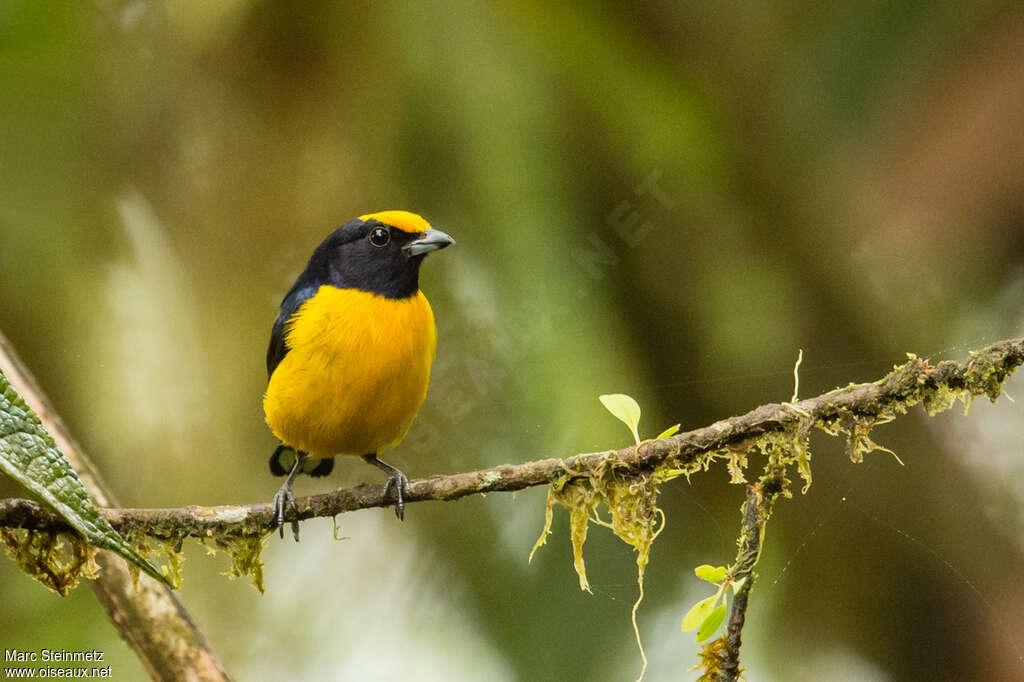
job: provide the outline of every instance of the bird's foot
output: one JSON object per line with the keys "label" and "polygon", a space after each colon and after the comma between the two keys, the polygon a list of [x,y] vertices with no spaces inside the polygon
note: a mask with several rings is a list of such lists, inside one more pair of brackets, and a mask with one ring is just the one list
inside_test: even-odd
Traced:
{"label": "bird's foot", "polygon": [[375,454],[363,455],[364,460],[387,473],[388,477],[384,485],[383,496],[386,498],[392,488],[394,488],[396,501],[395,506],[395,511],[396,515],[399,520],[404,520],[404,501],[405,495],[411,493],[411,487],[407,476],[400,470],[378,459]]}
{"label": "bird's foot", "polygon": [[401,471],[397,469],[393,469],[389,474],[384,486],[384,497],[386,497],[391,489],[395,488],[395,495],[396,499],[395,510],[396,515],[399,520],[404,520],[404,497],[406,493],[411,492],[410,484],[406,475]]}
{"label": "bird's foot", "polygon": [[[274,524],[283,540],[284,535],[284,530],[285,518],[288,507],[294,510],[297,515],[298,509],[295,496],[290,485],[290,480],[284,483],[275,495],[272,503]],[[291,523],[292,530],[295,541],[299,542],[299,524],[297,519],[293,519]]]}

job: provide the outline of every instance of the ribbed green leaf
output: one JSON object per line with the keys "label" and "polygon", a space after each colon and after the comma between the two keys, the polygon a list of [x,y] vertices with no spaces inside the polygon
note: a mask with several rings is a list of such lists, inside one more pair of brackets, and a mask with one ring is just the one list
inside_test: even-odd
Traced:
{"label": "ribbed green leaf", "polygon": [[122,538],[100,513],[81,481],[36,415],[26,404],[0,370],[0,470],[29,490],[49,506],[71,526],[80,532],[90,544],[114,552],[162,582],[167,582],[163,575]]}

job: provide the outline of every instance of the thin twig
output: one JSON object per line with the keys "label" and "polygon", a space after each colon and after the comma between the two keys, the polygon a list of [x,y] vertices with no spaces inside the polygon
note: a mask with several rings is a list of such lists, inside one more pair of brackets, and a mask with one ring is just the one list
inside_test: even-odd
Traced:
{"label": "thin twig", "polygon": [[732,580],[745,580],[735,593],[725,636],[725,646],[717,649],[720,659],[717,678],[718,682],[733,682],[738,679],[742,671],[739,666],[742,630],[744,625],[750,591],[756,578],[755,567],[760,555],[764,539],[764,528],[770,511],[771,501],[766,499],[758,485],[748,485],[746,499],[743,508],[743,516],[737,560],[732,569]]}
{"label": "thin twig", "polygon": [[[615,450],[496,466],[481,470],[413,480],[405,501],[453,500],[473,494],[500,491],[514,491],[547,484],[560,479],[586,476],[596,467],[610,462],[625,473],[649,471],[667,462],[683,468],[707,453],[738,446],[766,434],[806,427],[807,423],[842,423],[851,419],[879,420],[896,406],[911,404],[922,399],[922,392],[940,387],[967,394],[997,396],[1003,379],[1024,362],[1024,337],[1002,341],[975,352],[967,363],[945,361],[935,366],[915,357],[876,382],[849,386],[795,403],[773,403],[692,431]],[[267,502],[241,505],[195,506],[161,509],[105,509],[104,514],[119,532],[143,532],[162,537],[202,537],[230,533],[259,536],[271,530],[271,505]],[[298,499],[299,513],[290,512],[287,520],[329,517],[360,509],[393,505],[393,495],[384,496],[380,485],[364,484],[356,487]],[[11,500],[0,501],[0,526],[51,529],[61,526],[54,516],[39,506]]]}

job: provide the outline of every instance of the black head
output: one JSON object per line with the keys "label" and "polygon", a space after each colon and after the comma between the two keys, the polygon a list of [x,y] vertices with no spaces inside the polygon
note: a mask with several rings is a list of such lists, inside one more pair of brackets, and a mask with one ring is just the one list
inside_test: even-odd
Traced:
{"label": "black head", "polygon": [[455,242],[449,235],[434,229],[421,216],[403,211],[389,211],[361,216],[339,227],[319,245],[310,259],[304,277],[340,288],[358,289],[391,298],[407,298],[417,292],[420,266],[427,253],[448,246]]}

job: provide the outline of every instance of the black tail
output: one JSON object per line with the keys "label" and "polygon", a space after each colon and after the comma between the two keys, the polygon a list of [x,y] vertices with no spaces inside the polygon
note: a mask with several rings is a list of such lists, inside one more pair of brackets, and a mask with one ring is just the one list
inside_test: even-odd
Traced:
{"label": "black tail", "polygon": [[306,474],[312,477],[324,477],[330,474],[334,467],[334,457],[328,457],[317,460],[307,460],[307,462],[316,462],[312,469],[308,469],[308,463],[305,472]]}
{"label": "black tail", "polygon": [[270,471],[273,476],[286,476],[294,464],[296,455],[295,450],[282,444],[275,449],[269,460],[269,465]]}
{"label": "black tail", "polygon": [[[271,474],[275,476],[285,476],[289,474],[296,460],[296,451],[288,445],[280,444],[269,458],[269,466]],[[307,459],[302,471],[312,477],[324,477],[332,472],[334,465],[333,457],[318,459]]]}

